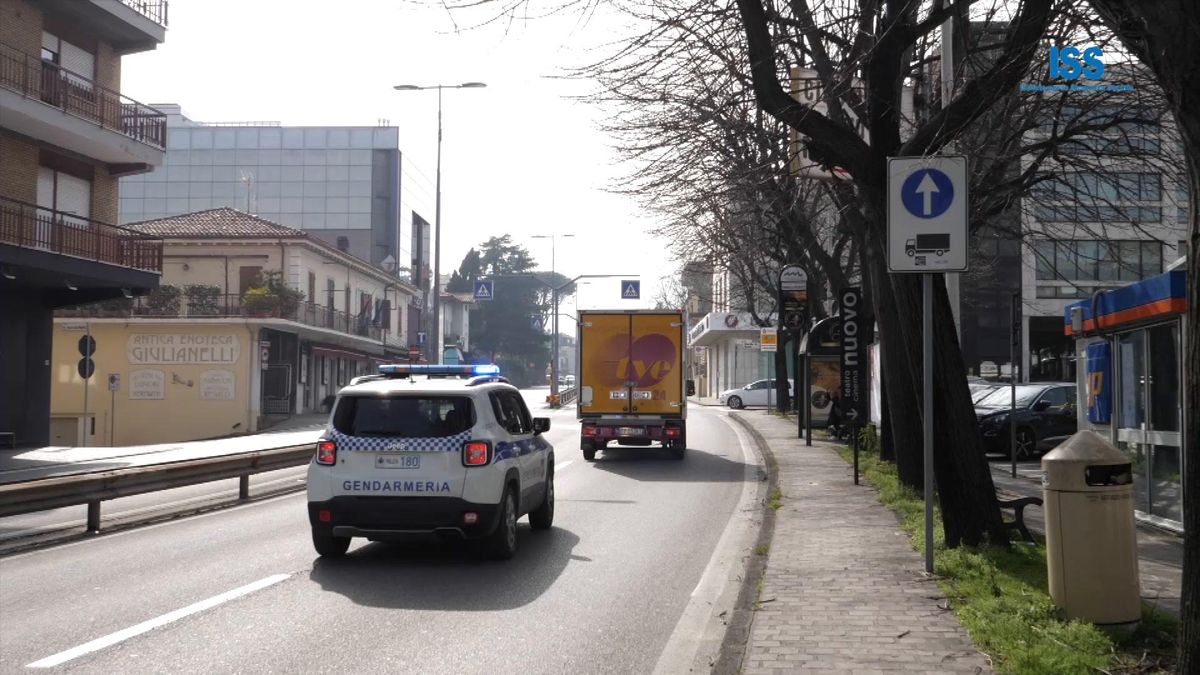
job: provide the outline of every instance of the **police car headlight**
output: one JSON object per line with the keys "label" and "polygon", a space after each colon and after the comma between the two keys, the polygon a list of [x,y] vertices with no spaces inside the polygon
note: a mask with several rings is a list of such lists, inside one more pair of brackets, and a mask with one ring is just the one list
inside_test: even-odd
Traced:
{"label": "police car headlight", "polygon": [[464,466],[481,466],[486,465],[490,462],[491,456],[491,446],[489,442],[476,440],[464,442],[462,453],[462,462]]}
{"label": "police car headlight", "polygon": [[316,449],[316,463],[322,465],[334,465],[336,462],[336,457],[337,447],[335,442],[327,439],[323,439],[318,441]]}

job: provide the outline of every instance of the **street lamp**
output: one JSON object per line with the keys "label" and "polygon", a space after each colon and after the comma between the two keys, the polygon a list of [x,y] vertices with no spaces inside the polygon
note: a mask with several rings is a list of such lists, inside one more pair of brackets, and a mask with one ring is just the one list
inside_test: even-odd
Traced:
{"label": "street lamp", "polygon": [[433,273],[432,288],[433,292],[432,303],[433,323],[431,334],[431,363],[441,364],[443,358],[441,340],[440,291],[440,243],[441,221],[441,173],[442,123],[442,89],[484,88],[487,84],[481,82],[467,82],[455,85],[440,84],[424,86],[408,84],[395,85],[393,89],[399,91],[419,91],[436,89],[438,93],[438,116],[436,186],[435,218],[434,233]]}
{"label": "street lamp", "polygon": [[[552,345],[551,392],[552,400],[557,401],[558,387],[559,336],[557,296],[556,290],[553,296],[554,304],[553,308],[552,327],[553,332]],[[550,239],[552,246],[552,277],[557,283],[556,264],[556,253],[555,249],[556,239],[560,237],[567,238],[575,238],[573,234],[555,234],[545,235],[531,235],[532,239]]]}

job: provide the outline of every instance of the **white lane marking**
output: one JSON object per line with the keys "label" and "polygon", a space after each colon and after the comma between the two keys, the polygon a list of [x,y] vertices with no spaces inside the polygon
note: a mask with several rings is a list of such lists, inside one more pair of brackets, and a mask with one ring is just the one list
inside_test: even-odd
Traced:
{"label": "white lane marking", "polygon": [[100,650],[189,616],[206,610],[281,582],[289,578],[291,574],[276,574],[207,599],[127,628],[29,664],[28,668],[50,668],[92,652]]}
{"label": "white lane marking", "polygon": [[720,419],[736,436],[744,464],[742,487],[738,498],[711,557],[689,599],[653,671],[655,675],[669,675],[693,672],[697,662],[706,663],[718,652],[725,633],[725,624],[718,613],[733,610],[739,592],[744,557],[749,555],[758,531],[754,524],[754,503],[765,487],[757,480],[758,458],[752,449],[752,440],[744,430],[721,414]]}
{"label": "white lane marking", "polygon": [[556,473],[567,466],[573,463],[573,460],[566,460],[555,465],[554,469]]}

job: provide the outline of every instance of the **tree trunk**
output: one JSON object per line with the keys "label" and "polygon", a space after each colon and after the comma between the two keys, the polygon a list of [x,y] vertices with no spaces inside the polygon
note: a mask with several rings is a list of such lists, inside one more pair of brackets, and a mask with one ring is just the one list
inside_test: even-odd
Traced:
{"label": "tree trunk", "polygon": [[[935,419],[934,452],[935,478],[948,547],[962,544],[975,545],[988,541],[1005,544],[1009,540],[1001,518],[989,467],[978,436],[978,429],[944,280],[939,276],[935,278],[933,298],[934,410]],[[922,373],[923,343],[921,284],[916,274],[889,274],[883,256],[880,238],[869,254],[883,349],[887,355],[883,361],[898,473],[904,483],[917,488],[923,485]]]}

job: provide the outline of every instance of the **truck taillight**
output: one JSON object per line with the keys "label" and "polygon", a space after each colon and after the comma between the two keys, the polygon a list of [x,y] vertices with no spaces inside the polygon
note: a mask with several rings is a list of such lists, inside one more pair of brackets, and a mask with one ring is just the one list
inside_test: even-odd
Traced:
{"label": "truck taillight", "polygon": [[482,466],[488,464],[490,460],[490,452],[491,448],[490,443],[483,441],[469,441],[464,444],[463,448],[462,461],[465,466]]}
{"label": "truck taillight", "polygon": [[582,433],[584,437],[596,437],[598,434],[598,430],[596,426],[582,426]]}
{"label": "truck taillight", "polygon": [[317,464],[326,465],[332,465],[336,463],[337,447],[335,441],[325,440],[320,440],[317,444],[317,451],[316,460]]}
{"label": "truck taillight", "polygon": [[667,426],[664,431],[666,437],[671,438],[677,438],[681,436],[681,429],[678,427]]}

